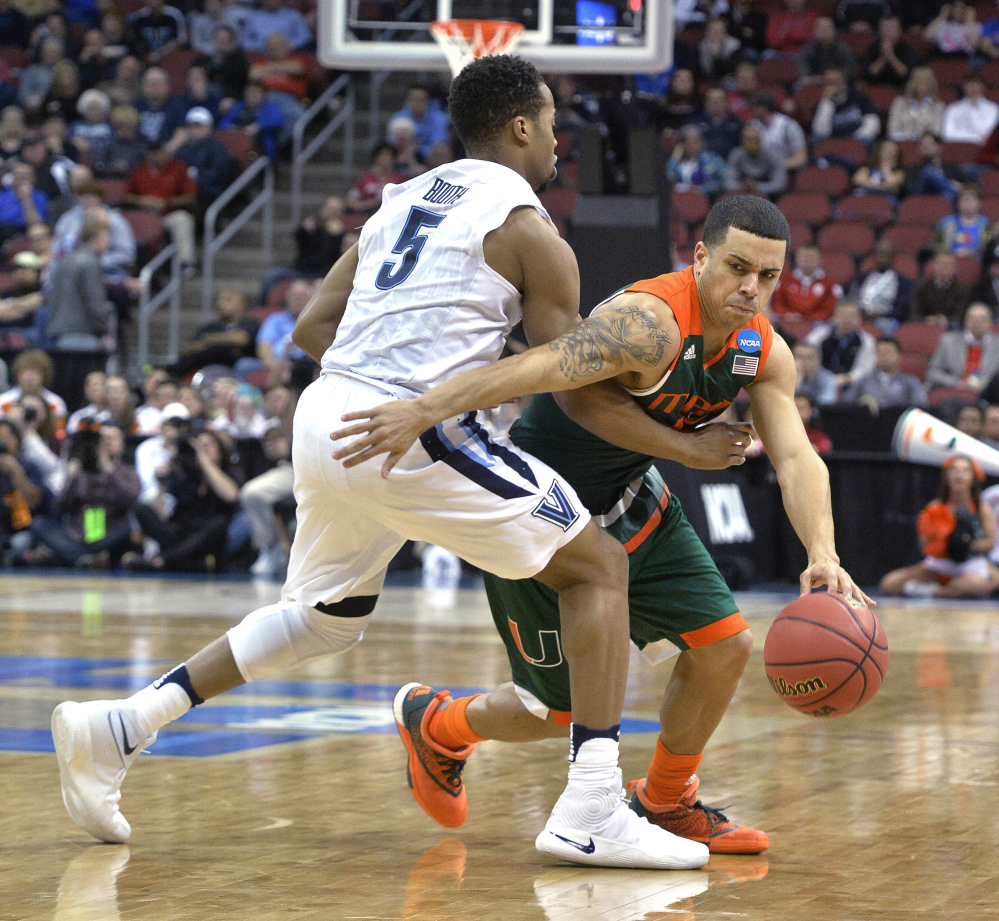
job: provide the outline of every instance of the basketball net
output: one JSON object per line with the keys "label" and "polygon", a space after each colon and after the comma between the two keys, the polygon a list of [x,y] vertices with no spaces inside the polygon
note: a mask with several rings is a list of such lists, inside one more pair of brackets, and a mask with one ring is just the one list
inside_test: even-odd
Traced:
{"label": "basketball net", "polygon": [[520,23],[496,20],[454,19],[432,22],[431,33],[444,52],[453,75],[457,76],[463,68],[477,58],[485,56],[512,52],[525,31],[525,27]]}

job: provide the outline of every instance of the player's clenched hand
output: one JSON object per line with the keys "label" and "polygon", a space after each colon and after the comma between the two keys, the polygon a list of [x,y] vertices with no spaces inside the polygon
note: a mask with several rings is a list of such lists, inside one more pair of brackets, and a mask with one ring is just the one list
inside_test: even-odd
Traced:
{"label": "player's clenched hand", "polygon": [[423,414],[417,401],[412,399],[399,399],[364,410],[347,413],[341,416],[341,421],[357,423],[331,432],[330,437],[334,442],[356,436],[354,441],[336,447],[332,456],[336,459],[344,459],[344,467],[352,467],[362,463],[379,454],[388,453],[380,473],[385,478],[423,431],[430,427],[431,423]]}
{"label": "player's clenched hand", "polygon": [[744,464],[747,449],[758,436],[752,425],[741,423],[712,422],[701,426],[688,434],[689,440],[688,456],[680,461],[686,466],[701,469],[723,469],[733,465]]}
{"label": "player's clenched hand", "polygon": [[833,559],[819,559],[811,563],[802,573],[800,579],[800,595],[803,596],[810,593],[813,588],[825,585],[830,589],[869,607],[875,606],[876,602],[864,593],[856,584],[846,571]]}

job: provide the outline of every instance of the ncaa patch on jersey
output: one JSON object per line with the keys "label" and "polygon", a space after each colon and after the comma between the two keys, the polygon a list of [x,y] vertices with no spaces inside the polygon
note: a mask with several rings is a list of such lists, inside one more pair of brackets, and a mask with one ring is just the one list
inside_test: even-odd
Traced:
{"label": "ncaa patch on jersey", "polygon": [[532,516],[548,521],[566,531],[578,520],[579,514],[557,480],[555,480],[545,496],[534,510]]}
{"label": "ncaa patch on jersey", "polygon": [[736,339],[736,344],[740,350],[749,353],[754,353],[758,351],[762,348],[762,338],[757,330],[750,328],[744,328],[738,332]]}

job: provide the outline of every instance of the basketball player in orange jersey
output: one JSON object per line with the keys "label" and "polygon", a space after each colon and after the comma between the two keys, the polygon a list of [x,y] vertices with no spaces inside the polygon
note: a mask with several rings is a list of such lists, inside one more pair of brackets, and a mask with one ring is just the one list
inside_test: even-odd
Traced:
{"label": "basketball player in orange jersey", "polygon": [[[589,319],[549,346],[499,364],[488,377],[477,372],[456,378],[453,398],[435,389],[418,400],[352,416],[370,420],[333,435],[363,435],[337,454],[369,457],[382,448],[400,449],[439,412],[456,410],[524,387],[568,386],[613,375],[620,387],[600,385],[564,394],[565,414],[550,395],[537,396],[510,434],[514,443],[542,458],[569,481],[591,513],[630,553],[631,635],[638,646],[662,658],[663,646],[681,651],[661,709],[662,731],[647,777],[638,783],[632,809],[664,828],[705,843],[716,853],[756,853],[769,845],[765,833],[736,824],[698,800],[696,771],[705,745],[727,708],[752,648],[749,630],[708,554],[651,464],[657,455],[695,466],[720,467],[742,462],[753,429],[708,422],[729,406],[744,385],[750,394],[754,416],[780,480],[788,513],[808,551],[809,563],[801,578],[802,594],[821,583],[869,602],[839,565],[835,552],[827,470],[808,442],[794,404],[795,370],[789,349],[760,312],[773,291],[785,257],[788,225],[774,205],[758,197],[733,197],[712,208],[692,268],[633,285],[601,305]],[[480,738],[523,741],[563,734],[571,705],[554,595],[533,581],[486,578],[486,587],[496,624],[507,646],[514,681],[487,695],[453,701],[441,691],[419,716],[399,724],[410,754],[410,772],[425,770],[420,760],[462,762]],[[450,795],[461,797],[460,771],[456,769]]]}

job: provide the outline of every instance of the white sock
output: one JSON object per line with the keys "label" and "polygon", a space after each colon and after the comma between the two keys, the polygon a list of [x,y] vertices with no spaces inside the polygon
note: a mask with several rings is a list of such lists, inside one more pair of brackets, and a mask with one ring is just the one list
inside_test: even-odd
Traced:
{"label": "white sock", "polygon": [[574,760],[569,762],[569,782],[588,787],[605,787],[621,784],[618,764],[619,756],[619,741],[609,738],[601,737],[588,739],[580,745]]}
{"label": "white sock", "polygon": [[186,691],[178,684],[169,681],[158,686],[158,682],[150,685],[136,693],[125,702],[134,709],[139,730],[148,736],[166,724],[179,718],[191,708],[191,701]]}

